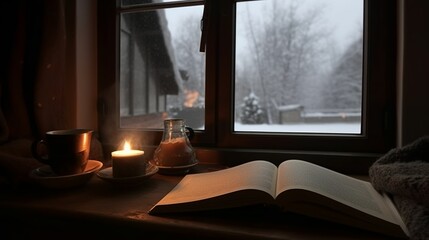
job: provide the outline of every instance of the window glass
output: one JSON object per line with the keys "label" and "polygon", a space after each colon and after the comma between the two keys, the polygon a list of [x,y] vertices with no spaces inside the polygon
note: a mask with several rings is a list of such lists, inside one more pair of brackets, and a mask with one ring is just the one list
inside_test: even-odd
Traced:
{"label": "window glass", "polygon": [[186,118],[186,124],[196,129],[204,129],[205,90],[204,69],[205,55],[199,51],[200,37],[200,22],[203,10],[203,6],[191,6],[121,13],[120,44],[120,87],[119,91],[120,107],[120,128],[136,128],[157,129],[162,128],[163,119],[169,117]]}
{"label": "window glass", "polygon": [[234,131],[258,132],[363,134],[362,126],[363,104],[363,33],[364,5],[363,0],[307,0],[303,1],[279,0],[237,2],[236,33]]}

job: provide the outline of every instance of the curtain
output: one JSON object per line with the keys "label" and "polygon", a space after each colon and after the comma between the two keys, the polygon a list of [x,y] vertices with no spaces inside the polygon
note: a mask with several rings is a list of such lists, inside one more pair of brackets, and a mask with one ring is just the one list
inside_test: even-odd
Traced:
{"label": "curtain", "polygon": [[66,15],[65,0],[15,0],[5,2],[6,7],[2,14],[1,25],[2,33],[1,56],[2,60],[0,85],[1,91],[1,107],[6,123],[1,124],[0,140],[10,140],[22,138],[31,138],[40,137],[43,132],[51,129],[65,127],[71,122],[63,116],[71,113],[65,113],[64,108],[69,102],[65,93],[68,86],[66,75],[67,54],[67,46],[69,38],[67,34]]}
{"label": "curtain", "polygon": [[73,65],[67,66],[72,61],[66,56],[74,56],[70,50],[70,34],[73,34],[73,15],[69,20],[67,17],[68,5],[74,1],[58,0],[14,0],[2,2],[2,11],[0,25],[1,32],[0,53],[0,105],[0,182],[22,183],[27,181],[29,171],[41,165],[31,156],[30,147],[32,140],[40,138],[45,131],[73,126],[73,122],[74,104],[72,81],[67,81],[69,68],[74,70]]}

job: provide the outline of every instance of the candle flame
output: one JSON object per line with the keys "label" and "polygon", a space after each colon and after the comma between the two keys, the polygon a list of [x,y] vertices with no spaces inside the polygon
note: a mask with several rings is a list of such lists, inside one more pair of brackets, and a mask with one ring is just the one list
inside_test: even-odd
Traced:
{"label": "candle flame", "polygon": [[127,151],[131,150],[131,147],[129,142],[127,141],[125,141],[124,146],[124,150]]}

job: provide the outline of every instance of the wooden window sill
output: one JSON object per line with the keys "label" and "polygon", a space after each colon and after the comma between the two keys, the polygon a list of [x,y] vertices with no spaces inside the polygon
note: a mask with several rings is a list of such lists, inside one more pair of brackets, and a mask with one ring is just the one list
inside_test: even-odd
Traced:
{"label": "wooden window sill", "polygon": [[[73,237],[117,237],[122,239],[131,238],[136,239],[150,236],[159,238],[186,239],[194,238],[203,239],[318,239],[322,236],[331,239],[389,239],[374,233],[323,221],[285,213],[280,214],[264,210],[252,209],[238,209],[217,211],[209,213],[201,213],[161,216],[152,216],[147,214],[150,208],[175,186],[182,177],[156,174],[142,184],[135,186],[121,186],[106,182],[95,176],[85,185],[74,189],[56,190],[42,189],[38,187],[33,187],[17,189],[3,189],[0,194],[0,220],[2,224],[3,234],[12,234],[8,236],[41,237],[47,238],[60,236]],[[221,165],[211,165],[200,164],[192,172],[200,172],[210,171],[223,168]]]}

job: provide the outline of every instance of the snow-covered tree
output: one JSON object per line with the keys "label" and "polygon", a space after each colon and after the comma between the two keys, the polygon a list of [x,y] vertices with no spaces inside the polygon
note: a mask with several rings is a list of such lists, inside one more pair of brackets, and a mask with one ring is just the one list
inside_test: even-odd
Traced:
{"label": "snow-covered tree", "polygon": [[185,107],[200,108],[204,108],[205,95],[205,54],[199,52],[198,49],[200,42],[200,20],[198,16],[191,15],[182,19],[179,25],[180,29],[172,40],[174,48],[174,56],[182,81],[180,82],[181,90],[178,96],[170,95],[168,102],[171,107],[175,109],[179,109]]}
{"label": "snow-covered tree", "polygon": [[341,109],[357,109],[361,108],[362,96],[362,71],[363,61],[362,63],[363,55],[362,36],[349,46],[343,55],[339,60],[336,66],[332,72],[329,79],[330,83],[327,85],[326,104],[328,108]]}
{"label": "snow-covered tree", "polygon": [[240,117],[241,123],[246,124],[258,124],[265,123],[265,111],[261,108],[260,104],[259,99],[252,91],[249,95],[244,98],[244,102],[241,107],[241,115]]}
{"label": "snow-covered tree", "polygon": [[[245,76],[237,75],[236,82],[245,81],[249,84],[254,84],[253,89],[258,96],[261,96],[261,105],[267,109],[268,122],[272,123],[270,108],[271,101],[274,101],[281,105],[295,104],[303,100],[303,93],[309,93],[309,87],[304,85],[306,79],[317,74],[315,70],[320,64],[325,47],[322,43],[328,38],[328,32],[322,22],[323,8],[319,6],[306,10],[301,9],[301,1],[291,1],[286,4],[280,0],[272,0],[262,10],[265,17],[259,20],[252,15],[247,11],[248,16],[245,21],[250,51],[249,51],[251,62],[241,61],[241,64],[247,64],[252,65],[240,69],[246,69],[246,71],[252,71],[251,76]],[[241,70],[238,74],[243,74]]]}

